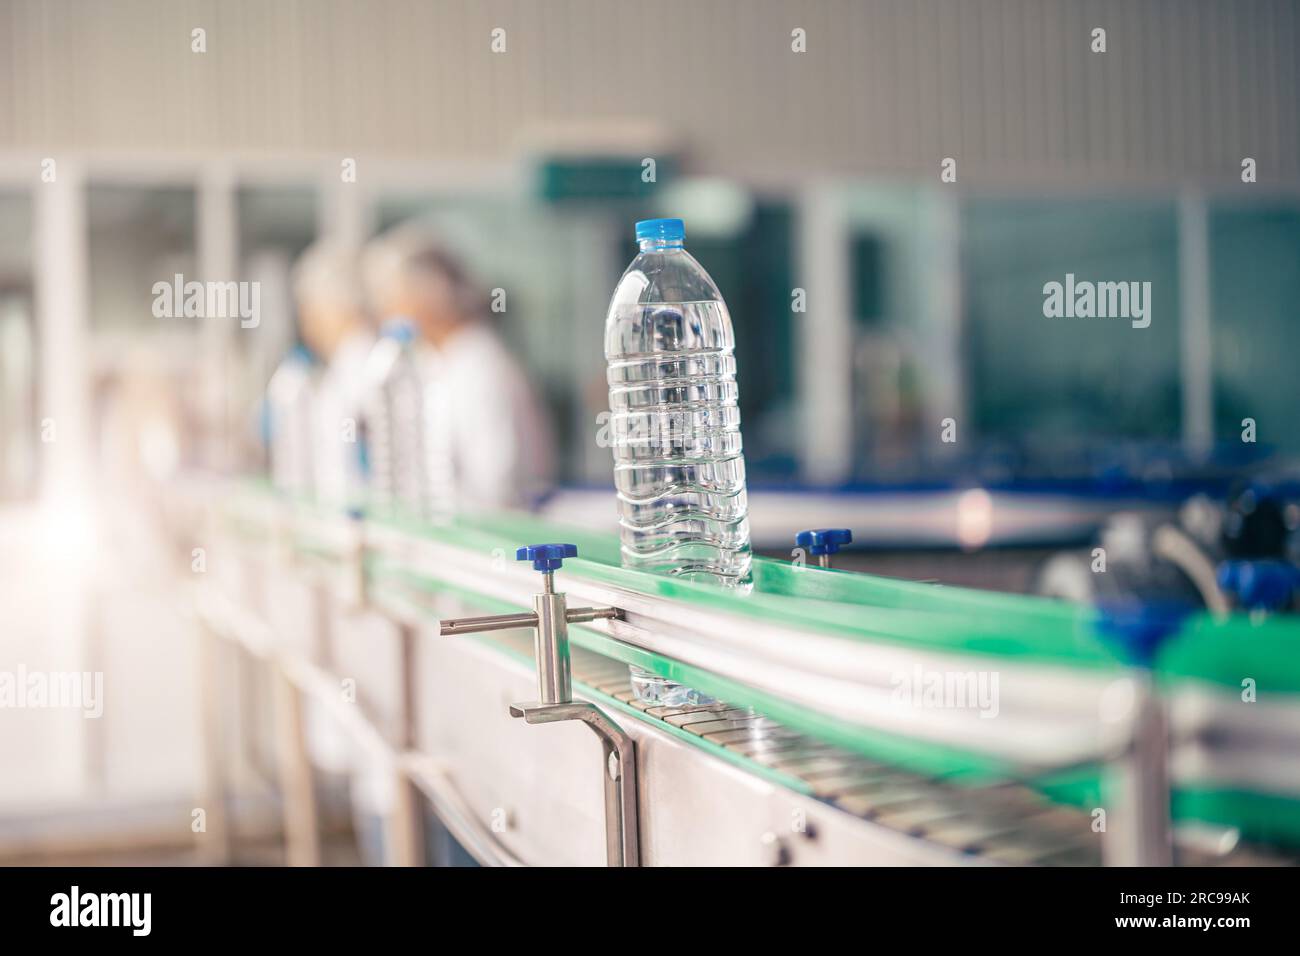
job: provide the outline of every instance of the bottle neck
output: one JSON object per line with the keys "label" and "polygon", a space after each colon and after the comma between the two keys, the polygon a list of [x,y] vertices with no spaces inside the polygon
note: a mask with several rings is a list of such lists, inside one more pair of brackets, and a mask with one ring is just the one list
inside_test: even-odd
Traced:
{"label": "bottle neck", "polygon": [[659,252],[684,249],[684,241],[680,239],[670,240],[652,238],[650,239],[642,239],[638,241],[640,252],[652,251]]}

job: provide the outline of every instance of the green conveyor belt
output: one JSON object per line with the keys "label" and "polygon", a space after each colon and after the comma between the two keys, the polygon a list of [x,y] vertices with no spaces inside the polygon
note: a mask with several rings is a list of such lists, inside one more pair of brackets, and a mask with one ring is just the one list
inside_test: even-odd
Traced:
{"label": "green conveyor belt", "polygon": [[[808,627],[856,641],[885,642],[933,650],[1014,658],[1027,662],[1106,669],[1124,666],[1116,651],[1097,634],[1097,610],[1048,599],[913,582],[860,573],[796,567],[787,562],[755,556],[753,590],[747,593],[620,567],[617,536],[569,528],[528,515],[512,515],[458,520],[453,525],[434,527],[401,522],[407,529],[448,543],[488,551],[503,549],[512,557],[517,545],[545,541],[564,541],[578,544],[580,558],[566,562],[564,573],[731,614]],[[1247,675],[1270,694],[1300,695],[1300,622],[1283,617],[1255,620],[1243,613],[1219,618],[1204,612],[1187,616],[1178,634],[1165,644],[1153,667],[1163,683],[1193,679],[1238,690]]]}
{"label": "green conveyor belt", "polygon": [[[748,593],[622,568],[617,536],[572,528],[525,514],[506,514],[433,525],[391,516],[376,520],[420,537],[513,560],[515,547],[548,540],[576,543],[581,558],[566,561],[563,574],[769,623],[788,623],[852,641],[889,644],[1037,664],[1119,671],[1125,664],[1098,634],[1096,609],[1039,598],[904,581],[860,573],[804,568],[762,557],[754,558],[754,586]],[[1245,676],[1255,680],[1261,699],[1300,701],[1300,623],[1283,618],[1256,620],[1242,613],[1219,619],[1201,612],[1185,618],[1178,635],[1166,643],[1152,667],[1161,686],[1170,690],[1191,680],[1237,693]],[[1005,770],[988,758],[946,747],[867,730],[685,664],[612,640],[596,629],[575,627],[574,643],[662,674],[739,705],[750,706],[787,725],[865,755],[950,779],[979,781]],[[1176,817],[1239,826],[1247,837],[1300,845],[1300,802],[1290,797],[1215,787],[1180,786],[1173,797]],[[1069,773],[1043,776],[1036,784],[1058,799],[1093,807],[1104,797],[1097,769],[1079,768]],[[371,565],[378,584],[386,580],[433,591],[452,592],[488,612],[512,611],[517,609],[377,561]]]}

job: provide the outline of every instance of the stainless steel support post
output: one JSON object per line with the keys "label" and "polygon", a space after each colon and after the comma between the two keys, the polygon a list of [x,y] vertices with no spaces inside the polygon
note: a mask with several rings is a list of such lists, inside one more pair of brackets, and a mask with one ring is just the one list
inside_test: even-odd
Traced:
{"label": "stainless steel support post", "polygon": [[615,721],[593,703],[572,700],[570,652],[568,637],[568,624],[619,617],[616,608],[567,608],[565,594],[555,591],[553,572],[561,566],[563,558],[577,556],[573,545],[535,545],[520,549],[516,557],[533,561],[535,568],[543,573],[543,591],[534,596],[533,613],[441,621],[441,635],[457,635],[527,626],[535,627],[535,655],[539,701],[510,704],[509,713],[533,725],[580,719],[600,738],[603,750],[602,773],[604,794],[607,860],[610,866],[638,866],[640,861],[638,828],[635,743]]}

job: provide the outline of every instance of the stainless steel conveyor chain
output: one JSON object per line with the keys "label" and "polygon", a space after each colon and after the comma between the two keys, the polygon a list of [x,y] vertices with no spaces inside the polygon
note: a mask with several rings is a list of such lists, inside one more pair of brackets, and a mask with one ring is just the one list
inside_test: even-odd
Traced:
{"label": "stainless steel conveyor chain", "polygon": [[[980,786],[962,785],[883,764],[790,729],[752,709],[732,707],[724,702],[707,706],[661,707],[636,699],[626,664],[582,648],[572,649],[573,677],[577,690],[607,697],[641,713],[642,717],[683,731],[724,749],[756,768],[765,768],[795,779],[815,798],[853,816],[995,865],[1101,865],[1101,834],[1093,831],[1091,815],[1081,809],[1051,802],[1026,785],[1006,781]],[[1244,846],[1219,857],[1184,849],[1182,863],[1194,865],[1238,865],[1259,861],[1258,852]],[[489,638],[521,656],[532,656],[532,641],[527,631],[504,631]]]}

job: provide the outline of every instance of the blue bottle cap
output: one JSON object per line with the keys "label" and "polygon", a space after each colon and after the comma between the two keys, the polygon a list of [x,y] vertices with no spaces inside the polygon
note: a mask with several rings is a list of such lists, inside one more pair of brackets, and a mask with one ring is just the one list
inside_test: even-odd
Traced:
{"label": "blue bottle cap", "polygon": [[640,241],[649,240],[670,241],[684,241],[684,224],[681,219],[671,218],[662,218],[638,221],[635,227],[636,239]]}
{"label": "blue bottle cap", "polygon": [[415,325],[409,318],[399,316],[390,318],[384,321],[379,329],[381,337],[392,339],[402,345],[410,344],[415,339]]}

